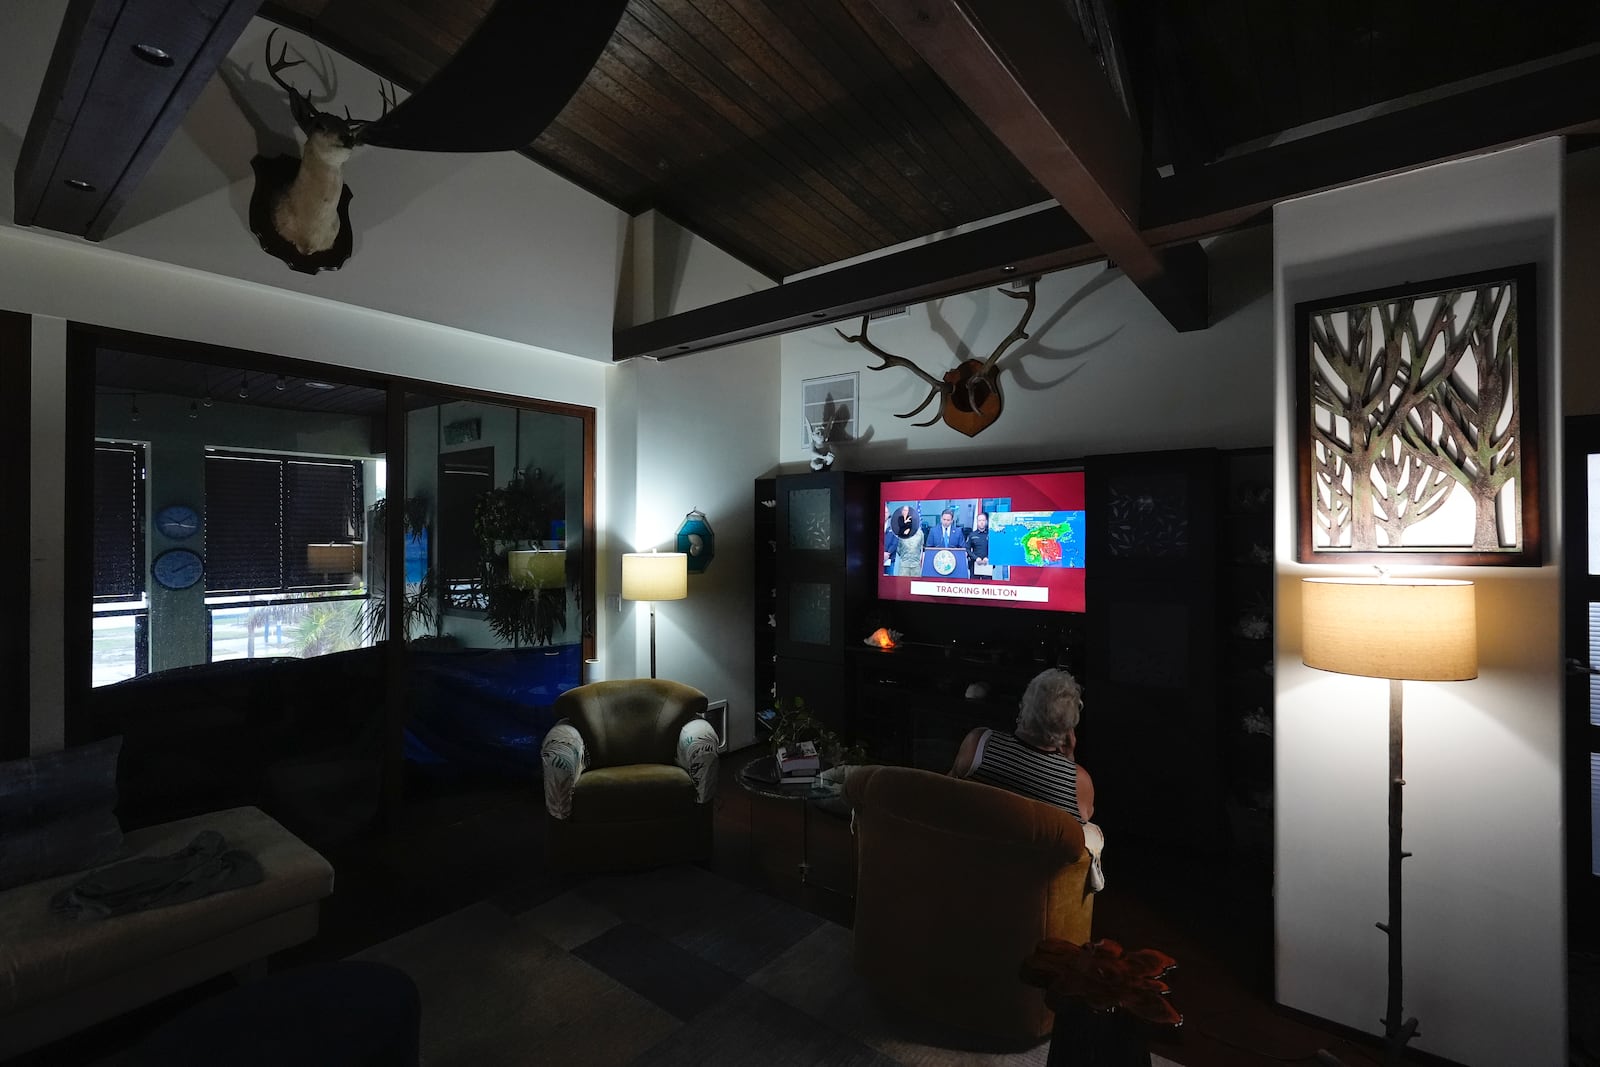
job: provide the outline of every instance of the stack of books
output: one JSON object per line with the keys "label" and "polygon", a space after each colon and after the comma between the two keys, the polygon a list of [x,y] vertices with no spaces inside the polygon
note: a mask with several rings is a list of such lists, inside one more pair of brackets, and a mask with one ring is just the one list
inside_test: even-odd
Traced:
{"label": "stack of books", "polygon": [[777,750],[777,764],[782,784],[815,782],[821,766],[821,761],[814,742],[802,741],[794,746],[780,746]]}

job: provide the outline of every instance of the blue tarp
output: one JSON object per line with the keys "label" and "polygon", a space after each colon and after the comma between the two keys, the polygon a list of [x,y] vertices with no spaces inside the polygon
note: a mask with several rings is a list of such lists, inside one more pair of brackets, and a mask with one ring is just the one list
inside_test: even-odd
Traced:
{"label": "blue tarp", "polygon": [[581,683],[582,653],[580,644],[511,649],[412,652],[410,708],[405,740],[405,758],[423,766],[447,767],[459,771],[487,771],[521,777],[537,777],[541,771],[539,749],[546,731],[556,722],[552,707],[557,696]]}

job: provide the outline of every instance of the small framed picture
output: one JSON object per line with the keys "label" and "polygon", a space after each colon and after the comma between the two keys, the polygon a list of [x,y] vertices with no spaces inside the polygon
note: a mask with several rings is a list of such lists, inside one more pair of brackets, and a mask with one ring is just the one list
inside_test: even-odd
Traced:
{"label": "small framed picture", "polygon": [[801,384],[802,402],[801,445],[811,445],[813,428],[822,431],[824,441],[831,443],[849,442],[855,440],[858,430],[859,386],[860,372],[850,372],[844,374],[803,380]]}
{"label": "small framed picture", "polygon": [[1302,562],[1409,562],[1445,565],[1540,565],[1541,557],[1539,498],[1540,444],[1537,371],[1535,267],[1524,265],[1298,304],[1295,319],[1298,560]]}

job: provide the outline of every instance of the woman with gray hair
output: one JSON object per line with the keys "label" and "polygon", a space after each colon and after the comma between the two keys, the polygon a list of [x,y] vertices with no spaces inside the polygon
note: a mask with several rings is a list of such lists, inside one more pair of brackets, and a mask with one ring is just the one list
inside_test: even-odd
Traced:
{"label": "woman with gray hair", "polygon": [[1082,688],[1069,671],[1051,667],[1033,678],[1024,691],[1013,735],[986,728],[975,729],[962,741],[951,775],[990,784],[1062,808],[1084,823],[1093,816],[1094,788],[1088,773],[1075,762],[1076,728],[1081,718]]}

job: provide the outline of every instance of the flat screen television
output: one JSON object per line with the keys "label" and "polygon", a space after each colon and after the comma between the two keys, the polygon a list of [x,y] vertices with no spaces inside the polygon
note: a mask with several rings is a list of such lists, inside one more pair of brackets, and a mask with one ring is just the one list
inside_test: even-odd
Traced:
{"label": "flat screen television", "polygon": [[1085,494],[1083,470],[1039,472],[977,473],[952,476],[891,478],[880,482],[884,551],[877,583],[879,599],[946,605],[972,604],[1028,611],[1084,613],[1085,609]]}

